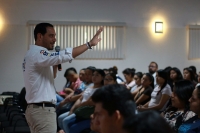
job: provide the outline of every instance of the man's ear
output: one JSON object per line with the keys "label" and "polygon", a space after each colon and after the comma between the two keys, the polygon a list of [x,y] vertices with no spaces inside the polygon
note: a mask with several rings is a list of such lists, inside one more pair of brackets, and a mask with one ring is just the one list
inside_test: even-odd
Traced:
{"label": "man's ear", "polygon": [[120,110],[117,110],[115,111],[117,119],[120,120],[121,118],[122,117],[120,112],[118,111]]}
{"label": "man's ear", "polygon": [[116,110],[113,115],[114,119],[117,123],[123,121],[123,118],[119,110]]}
{"label": "man's ear", "polygon": [[40,40],[42,39],[43,35],[40,33],[37,34],[37,39]]}

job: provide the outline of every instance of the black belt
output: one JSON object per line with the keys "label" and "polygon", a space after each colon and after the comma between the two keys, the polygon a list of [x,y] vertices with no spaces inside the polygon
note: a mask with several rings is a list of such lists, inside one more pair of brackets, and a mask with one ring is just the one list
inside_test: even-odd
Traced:
{"label": "black belt", "polygon": [[55,104],[49,103],[29,103],[32,104],[39,106],[41,106],[44,107],[42,106],[47,107],[54,107],[55,109]]}

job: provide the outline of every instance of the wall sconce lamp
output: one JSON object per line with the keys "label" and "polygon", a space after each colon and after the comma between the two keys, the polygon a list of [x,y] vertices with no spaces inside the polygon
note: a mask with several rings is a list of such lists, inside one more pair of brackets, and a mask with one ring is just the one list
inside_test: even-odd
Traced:
{"label": "wall sconce lamp", "polygon": [[155,33],[163,33],[163,22],[155,22]]}

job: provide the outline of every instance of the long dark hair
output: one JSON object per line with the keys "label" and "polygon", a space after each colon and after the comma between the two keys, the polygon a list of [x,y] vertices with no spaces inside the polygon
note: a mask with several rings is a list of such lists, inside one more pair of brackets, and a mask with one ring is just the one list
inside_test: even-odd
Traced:
{"label": "long dark hair", "polygon": [[184,68],[183,71],[187,70],[190,74],[191,81],[195,81],[195,75],[192,69],[188,67],[186,68]]}
{"label": "long dark hair", "polygon": [[[183,115],[180,115],[177,119],[175,125],[175,130],[179,130],[178,129],[180,125],[181,124],[182,124],[183,117],[189,109],[190,108],[189,105],[189,100],[192,95],[193,91],[195,88],[192,82],[188,80],[181,80],[183,81],[175,82],[175,91],[174,91],[176,95],[177,95],[179,99],[185,103],[185,107]],[[198,95],[200,98],[200,94],[198,91]],[[199,89],[200,91],[200,86]]]}
{"label": "long dark hair", "polygon": [[197,95],[200,100],[200,85],[199,85],[196,87],[197,89],[198,94]]}
{"label": "long dark hair", "polygon": [[134,68],[125,68],[127,69],[123,70],[123,74],[131,75],[131,77],[134,77],[136,69]]}
{"label": "long dark hair", "polygon": [[115,82],[117,79],[116,74],[112,73],[109,73],[104,76],[108,76],[107,75],[112,77]]}
{"label": "long dark hair", "polygon": [[153,74],[147,73],[143,74],[146,75],[149,79],[151,83],[150,85],[152,88],[153,90],[154,88],[154,79],[152,75]]}
{"label": "long dark hair", "polygon": [[177,76],[176,82],[177,81],[183,80],[183,76],[181,72],[178,68],[174,67],[170,70],[171,73],[172,70],[176,72]]}
{"label": "long dark hair", "polygon": [[175,82],[174,88],[175,88],[174,92],[181,101],[184,102],[185,105],[185,109],[186,111],[189,110],[190,107],[188,106],[190,105],[189,100],[192,95],[194,88],[195,90],[193,83],[191,81],[187,80],[180,80],[182,81]]}
{"label": "long dark hair", "polygon": [[104,80],[105,74],[104,70],[100,69],[95,69],[93,73],[96,72],[100,74],[103,78],[102,79],[101,84],[104,85]]}
{"label": "long dark hair", "polygon": [[163,78],[165,80],[163,85],[162,85],[160,90],[158,91],[157,95],[164,89],[168,82],[167,78],[168,80],[167,74],[168,73],[164,70],[161,69],[157,71],[158,76]]}
{"label": "long dark hair", "polygon": [[142,72],[138,72],[134,74],[137,75],[140,80],[143,76]]}

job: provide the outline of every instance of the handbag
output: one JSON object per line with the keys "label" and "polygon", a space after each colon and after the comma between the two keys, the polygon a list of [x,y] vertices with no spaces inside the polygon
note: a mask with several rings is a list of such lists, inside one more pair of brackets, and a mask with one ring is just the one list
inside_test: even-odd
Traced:
{"label": "handbag", "polygon": [[78,108],[74,111],[74,115],[75,114],[77,119],[90,119],[91,114],[95,113],[94,112],[95,107],[93,106],[82,106]]}

